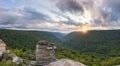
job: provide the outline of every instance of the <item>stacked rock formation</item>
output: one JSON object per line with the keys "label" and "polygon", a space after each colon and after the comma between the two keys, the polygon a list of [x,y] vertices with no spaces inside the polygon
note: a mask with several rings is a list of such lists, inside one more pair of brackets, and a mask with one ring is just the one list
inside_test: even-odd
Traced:
{"label": "stacked rock formation", "polygon": [[38,42],[38,43],[36,47],[36,64],[39,65],[43,65],[41,66],[46,65],[47,65],[51,62],[56,61],[55,55],[55,51],[54,51],[56,48],[57,47],[53,45],[55,44],[45,41],[42,41]]}

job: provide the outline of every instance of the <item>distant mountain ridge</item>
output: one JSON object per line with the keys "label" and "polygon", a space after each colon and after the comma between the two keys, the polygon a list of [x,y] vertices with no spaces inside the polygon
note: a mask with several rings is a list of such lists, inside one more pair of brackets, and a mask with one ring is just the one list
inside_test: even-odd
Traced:
{"label": "distant mountain ridge", "polygon": [[66,33],[62,33],[56,32],[52,32],[54,36],[55,36],[61,40],[67,35]]}

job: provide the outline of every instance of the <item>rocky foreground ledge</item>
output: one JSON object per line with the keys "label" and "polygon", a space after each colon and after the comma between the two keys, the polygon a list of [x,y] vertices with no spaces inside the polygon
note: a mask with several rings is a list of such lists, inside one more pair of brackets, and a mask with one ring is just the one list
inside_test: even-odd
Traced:
{"label": "rocky foreground ledge", "polygon": [[83,64],[78,62],[73,61],[69,59],[65,59],[57,60],[55,56],[55,52],[56,46],[52,43],[44,41],[40,41],[40,43],[39,41],[36,47],[36,60],[37,64],[36,62],[37,65],[46,66],[87,66]]}
{"label": "rocky foreground ledge", "polygon": [[[83,64],[79,62],[78,62],[68,59],[64,59],[58,60],[55,56],[55,52],[56,46],[52,43],[45,41],[39,41],[36,46],[36,60],[31,60],[27,63],[23,65],[26,66],[87,66]],[[6,45],[0,38],[0,59],[1,61],[4,57],[4,55],[6,55],[12,58],[11,60],[10,58],[8,62],[15,63],[19,66],[20,64],[24,63],[24,60],[26,60],[22,58],[13,53],[7,52],[6,49]]]}

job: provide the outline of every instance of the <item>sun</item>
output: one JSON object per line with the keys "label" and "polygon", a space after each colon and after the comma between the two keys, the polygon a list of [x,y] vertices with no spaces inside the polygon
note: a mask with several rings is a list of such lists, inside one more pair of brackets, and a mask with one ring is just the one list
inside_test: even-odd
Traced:
{"label": "sun", "polygon": [[88,33],[90,29],[90,25],[83,25],[79,27],[79,31],[84,34]]}
{"label": "sun", "polygon": [[82,28],[81,26],[81,32],[84,33],[88,33],[89,29],[87,26],[83,26]]}

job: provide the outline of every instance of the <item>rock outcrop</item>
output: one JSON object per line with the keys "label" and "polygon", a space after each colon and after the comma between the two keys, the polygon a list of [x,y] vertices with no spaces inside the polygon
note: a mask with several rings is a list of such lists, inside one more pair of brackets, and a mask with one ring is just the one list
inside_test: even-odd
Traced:
{"label": "rock outcrop", "polygon": [[0,38],[0,61],[1,61],[6,50],[6,45]]}
{"label": "rock outcrop", "polygon": [[77,62],[67,59],[60,59],[62,60],[57,60],[59,61],[52,62],[48,65],[46,66],[87,66],[81,63]]}
{"label": "rock outcrop", "polygon": [[[29,60],[29,62],[26,62],[24,66],[37,66],[35,65],[40,66],[87,66],[83,64],[82,63],[73,61],[69,59],[65,59],[57,60],[55,56],[55,52],[56,46],[52,43],[45,41],[42,41],[38,42],[38,43],[36,47],[36,62],[35,60],[33,61],[34,60]],[[8,53],[4,55],[8,55],[8,57],[12,58],[12,60],[10,59],[9,58],[8,62],[13,62],[17,64],[17,65],[24,64],[24,60],[26,60],[19,57],[13,53],[10,53],[10,51],[6,51],[6,47],[5,43],[1,40],[0,41],[0,53],[2,58],[5,52]],[[30,54],[25,55],[29,58],[34,57]]]}
{"label": "rock outcrop", "polygon": [[55,51],[54,51],[56,48],[57,47],[53,45],[55,44],[48,42],[44,41],[40,41],[40,43],[39,41],[36,47],[36,65],[43,66],[87,66],[83,64],[82,63],[73,61],[69,59],[66,59],[56,60],[55,55]]}
{"label": "rock outcrop", "polygon": [[12,62],[15,62],[17,64],[23,63],[24,60],[21,58],[17,56],[13,53],[8,55],[11,57],[12,57]]}
{"label": "rock outcrop", "polygon": [[56,48],[57,47],[53,45],[55,44],[45,41],[42,41],[38,42],[38,43],[36,47],[36,61],[37,65],[47,65],[51,62],[56,61],[55,54],[54,48],[55,50]]}

